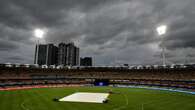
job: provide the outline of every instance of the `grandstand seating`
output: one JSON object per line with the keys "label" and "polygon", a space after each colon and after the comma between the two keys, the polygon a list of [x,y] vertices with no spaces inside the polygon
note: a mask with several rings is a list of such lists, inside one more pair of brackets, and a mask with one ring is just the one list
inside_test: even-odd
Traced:
{"label": "grandstand seating", "polygon": [[110,84],[115,85],[115,84],[128,85],[139,85],[156,86],[169,87],[180,88],[195,89],[195,69],[184,68],[172,69],[141,69],[139,70],[135,69],[131,70],[125,69],[113,69],[99,68],[77,69],[52,69],[30,68],[21,68],[23,67],[18,68],[12,67],[13,68],[4,67],[0,67],[0,87],[5,88],[5,87],[37,85],[49,85],[64,84],[68,85],[73,84],[77,85],[80,84],[93,84],[95,79],[108,79],[110,80]]}

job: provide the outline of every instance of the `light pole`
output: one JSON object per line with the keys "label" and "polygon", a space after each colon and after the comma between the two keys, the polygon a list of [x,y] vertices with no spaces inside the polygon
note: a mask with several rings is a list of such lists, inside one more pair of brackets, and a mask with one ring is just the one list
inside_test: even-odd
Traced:
{"label": "light pole", "polygon": [[163,62],[163,66],[166,66],[166,62],[165,51],[164,39],[164,35],[165,35],[167,30],[167,26],[165,25],[161,25],[157,27],[156,30],[158,34],[158,35],[163,37],[162,40],[162,52]]}
{"label": "light pole", "polygon": [[36,55],[36,59],[35,63],[38,64],[38,60],[39,46],[39,40],[42,39],[45,33],[42,29],[35,29],[34,31],[34,35],[37,39],[37,44]]}

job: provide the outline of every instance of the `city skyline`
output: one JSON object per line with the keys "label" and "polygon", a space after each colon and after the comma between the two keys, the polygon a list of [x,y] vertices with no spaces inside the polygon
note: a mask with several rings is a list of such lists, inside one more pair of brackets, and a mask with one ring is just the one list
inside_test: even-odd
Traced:
{"label": "city skyline", "polygon": [[58,50],[58,47],[52,44],[37,44],[35,48],[34,60],[34,64],[43,65],[57,65],[57,62],[58,58],[57,60],[58,56],[57,54]]}
{"label": "city skyline", "polygon": [[[167,64],[180,63],[195,63],[195,21],[194,23],[195,15],[194,10],[195,0],[116,0],[57,0],[30,0],[26,1],[20,0],[1,0],[0,9],[0,63],[24,63],[33,64],[34,60],[34,52],[37,41],[33,34],[33,31],[38,28],[46,30],[45,36],[39,41],[42,43],[52,43],[56,44],[60,42],[74,42],[76,46],[80,47],[80,57],[92,56],[94,61],[94,65],[140,64],[162,64],[162,57],[161,53],[162,44],[162,40],[164,41],[165,55]],[[162,37],[157,35],[156,28],[160,25],[167,25],[167,34]]]}
{"label": "city skyline", "polygon": [[79,47],[76,47],[73,42],[69,43],[62,43],[62,42],[58,44],[58,46],[55,45],[51,43],[47,44],[37,44],[35,49],[34,58],[34,64],[43,65],[49,65],[47,66],[54,65],[73,66],[79,66],[79,51]]}

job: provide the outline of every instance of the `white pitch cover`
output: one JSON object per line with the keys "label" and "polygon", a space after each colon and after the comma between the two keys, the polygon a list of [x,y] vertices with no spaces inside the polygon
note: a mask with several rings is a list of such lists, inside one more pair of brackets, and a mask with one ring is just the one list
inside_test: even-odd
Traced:
{"label": "white pitch cover", "polygon": [[109,95],[108,93],[96,93],[82,92],[77,92],[75,93],[70,95],[63,98],[59,99],[59,101],[63,101],[74,102],[82,102],[97,103],[103,103],[104,99],[105,101]]}

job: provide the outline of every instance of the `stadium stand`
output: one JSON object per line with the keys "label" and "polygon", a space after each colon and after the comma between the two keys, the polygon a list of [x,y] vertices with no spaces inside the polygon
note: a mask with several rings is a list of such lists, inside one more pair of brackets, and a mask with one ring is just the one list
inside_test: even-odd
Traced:
{"label": "stadium stand", "polygon": [[116,68],[118,69],[110,68],[87,68],[65,69],[55,69],[47,68],[49,69],[38,68],[12,67],[8,67],[0,66],[0,87],[1,89],[17,87],[28,87],[26,88],[32,87],[53,86],[63,86],[86,85],[93,85],[96,79],[105,79],[109,80],[109,85],[134,85],[155,86],[164,87],[179,88],[183,88],[188,89],[195,90],[195,68],[172,68],[150,69],[152,68],[146,69],[134,69]]}

